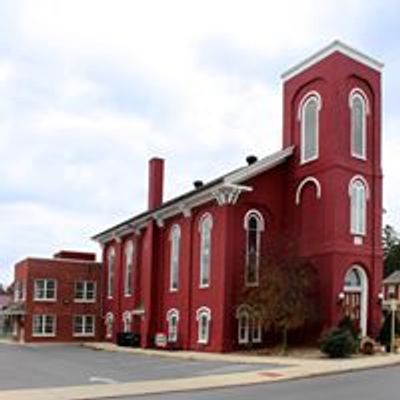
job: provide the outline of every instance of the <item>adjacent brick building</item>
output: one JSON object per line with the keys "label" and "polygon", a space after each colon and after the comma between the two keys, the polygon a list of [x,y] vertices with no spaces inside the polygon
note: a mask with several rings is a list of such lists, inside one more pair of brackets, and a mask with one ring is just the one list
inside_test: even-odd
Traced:
{"label": "adjacent brick building", "polygon": [[263,342],[269,333],[263,330],[259,312],[244,304],[239,304],[238,296],[243,287],[258,285],[260,255],[273,239],[287,232],[296,239],[299,255],[308,258],[318,272],[318,290],[320,297],[322,328],[332,327],[346,314],[358,321],[363,335],[376,335],[381,321],[380,296],[382,281],[381,221],[382,212],[381,129],[381,63],[339,42],[334,43],[283,74],[283,145],[281,150],[260,160],[250,157],[247,164],[206,184],[197,181],[195,189],[169,201],[163,201],[164,160],[155,158],[150,161],[148,210],[100,233],[94,237],[103,247],[103,301],[102,316],[107,340],[115,340],[118,332],[133,332],[140,335],[142,347],[153,347],[157,332],[164,332],[170,345],[186,349],[213,351],[229,351],[243,344]]}
{"label": "adjacent brick building", "polygon": [[99,340],[103,335],[99,317],[101,313],[101,264],[95,261],[95,254],[81,252],[61,251],[52,258],[28,258],[15,265],[14,302],[7,309],[8,317],[12,319],[13,329],[13,334],[16,340],[23,342],[32,342],[53,341],[64,342],[90,340]]}

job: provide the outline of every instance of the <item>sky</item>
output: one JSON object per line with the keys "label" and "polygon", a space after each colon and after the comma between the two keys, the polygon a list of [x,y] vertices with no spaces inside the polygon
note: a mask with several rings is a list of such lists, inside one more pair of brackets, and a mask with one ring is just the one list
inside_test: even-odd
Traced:
{"label": "sky", "polygon": [[89,239],[92,235],[145,209],[147,189],[147,160],[153,156],[166,158],[165,199],[191,189],[193,180],[206,180],[244,164],[245,156],[252,154],[262,157],[281,148],[281,73],[337,38],[384,62],[383,89],[383,152],[385,221],[400,229],[400,175],[399,171],[400,137],[400,23],[400,2],[393,0],[338,0],[266,1],[204,0],[200,1],[106,0],[0,0],[0,282],[10,283],[14,263],[27,256],[50,256],[60,249],[99,251],[98,245]]}

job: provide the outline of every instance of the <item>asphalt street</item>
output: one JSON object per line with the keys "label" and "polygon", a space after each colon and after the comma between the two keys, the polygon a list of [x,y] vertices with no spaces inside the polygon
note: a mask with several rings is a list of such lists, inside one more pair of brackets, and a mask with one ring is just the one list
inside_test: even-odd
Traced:
{"label": "asphalt street", "polygon": [[52,387],[104,383],[131,382],[148,380],[180,378],[251,371],[268,368],[273,369],[275,365],[239,364],[216,361],[201,361],[183,360],[150,356],[144,356],[133,354],[98,351],[78,346],[55,345],[33,346],[24,346],[0,344],[0,390],[10,389]]}
{"label": "asphalt street", "polygon": [[171,393],[162,395],[131,397],[124,397],[119,400],[224,400],[336,400],[340,399],[353,400],[396,400],[400,398],[400,366],[396,366],[331,376],[294,381],[219,389],[214,390],[176,393]]}

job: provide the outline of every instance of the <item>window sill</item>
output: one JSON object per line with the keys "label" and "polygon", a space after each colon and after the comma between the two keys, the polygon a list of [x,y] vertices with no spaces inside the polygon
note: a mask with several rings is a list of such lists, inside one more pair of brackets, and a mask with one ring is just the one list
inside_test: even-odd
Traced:
{"label": "window sill", "polygon": [[301,159],[300,162],[300,166],[302,166],[318,160],[319,156],[318,155],[309,159]]}
{"label": "window sill", "polygon": [[208,340],[198,340],[197,343],[203,345],[208,345],[209,344]]}
{"label": "window sill", "polygon": [[35,333],[31,335],[33,336],[31,337],[54,337],[57,335],[54,333],[50,334],[46,334]]}
{"label": "window sill", "polygon": [[127,294],[129,293],[124,293],[124,297],[127,298],[129,298],[133,296],[133,293]]}
{"label": "window sill", "polygon": [[93,337],[96,335],[93,333],[75,333],[74,332],[73,337]]}
{"label": "window sill", "polygon": [[206,289],[210,287],[210,285],[208,284],[206,285],[199,285],[199,289]]}
{"label": "window sill", "polygon": [[92,304],[96,302],[95,299],[74,299],[74,303],[90,303]]}
{"label": "window sill", "polygon": [[55,298],[50,299],[44,298],[34,298],[33,300],[36,302],[55,302],[58,300]]}

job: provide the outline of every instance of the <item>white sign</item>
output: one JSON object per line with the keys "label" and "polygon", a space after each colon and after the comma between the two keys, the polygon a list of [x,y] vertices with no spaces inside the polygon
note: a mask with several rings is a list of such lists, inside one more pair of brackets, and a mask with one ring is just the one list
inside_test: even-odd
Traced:
{"label": "white sign", "polygon": [[157,333],[155,336],[155,343],[156,347],[165,348],[167,345],[167,336],[163,333]]}

